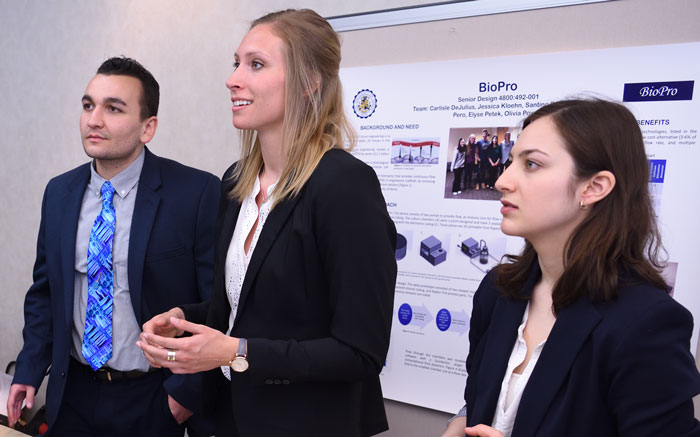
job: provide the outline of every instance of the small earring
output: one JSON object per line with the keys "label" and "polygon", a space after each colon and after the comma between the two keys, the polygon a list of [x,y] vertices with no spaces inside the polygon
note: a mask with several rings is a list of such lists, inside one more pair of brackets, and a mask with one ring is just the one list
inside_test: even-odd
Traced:
{"label": "small earring", "polygon": [[588,207],[588,205],[584,204],[583,200],[581,198],[579,206],[581,210],[586,210]]}

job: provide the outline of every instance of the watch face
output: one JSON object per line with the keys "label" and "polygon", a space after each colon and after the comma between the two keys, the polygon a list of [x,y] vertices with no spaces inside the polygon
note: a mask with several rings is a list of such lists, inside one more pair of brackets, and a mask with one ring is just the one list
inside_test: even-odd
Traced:
{"label": "watch face", "polygon": [[239,356],[237,356],[231,363],[231,368],[236,372],[245,372],[248,368],[249,364],[245,357]]}

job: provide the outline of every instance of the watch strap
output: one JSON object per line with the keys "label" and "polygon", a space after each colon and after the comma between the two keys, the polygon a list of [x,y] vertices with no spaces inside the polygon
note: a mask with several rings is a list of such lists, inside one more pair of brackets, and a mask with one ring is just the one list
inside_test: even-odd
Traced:
{"label": "watch strap", "polygon": [[239,338],[239,342],[238,349],[236,355],[237,356],[247,357],[247,339],[243,338]]}

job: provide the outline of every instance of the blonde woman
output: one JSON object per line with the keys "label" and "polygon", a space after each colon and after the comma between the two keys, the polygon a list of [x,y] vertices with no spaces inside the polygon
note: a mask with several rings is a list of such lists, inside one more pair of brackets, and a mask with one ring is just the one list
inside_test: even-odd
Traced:
{"label": "blonde woman", "polygon": [[[285,10],[256,19],[234,55],[234,72],[226,83],[231,95],[234,126],[241,130],[244,141],[241,160],[231,166],[223,178],[223,195],[218,221],[213,298],[207,303],[175,308],[147,322],[139,344],[152,365],[167,367],[176,373],[205,372],[205,408],[216,415],[217,436],[370,436],[388,429],[378,375],[383,366],[389,343],[396,269],[394,255],[396,234],[373,169],[346,152],[354,143],[354,134],[344,115],[339,77],[340,47],[338,36],[324,19],[311,10]],[[175,339],[187,331],[192,336]]]}

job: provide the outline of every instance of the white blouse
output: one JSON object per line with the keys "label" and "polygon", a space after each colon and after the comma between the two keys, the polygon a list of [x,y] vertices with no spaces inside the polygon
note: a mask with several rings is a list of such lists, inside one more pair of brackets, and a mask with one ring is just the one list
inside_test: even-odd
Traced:
{"label": "white blouse", "polygon": [[[273,200],[270,194],[277,182],[270,185],[267,190],[267,197],[259,209],[255,200],[260,190],[260,181],[257,177],[252,192],[244,200],[241,206],[234,231],[227,254],[225,268],[226,291],[231,309],[229,320],[229,327],[226,334],[229,335],[232,329],[237,312],[242,286],[250,260],[256,246],[259,237],[270,211]],[[245,241],[257,219],[257,223],[248,252],[244,250]],[[230,381],[230,366],[221,366],[222,372]]]}
{"label": "white blouse", "polygon": [[538,360],[540,356],[546,340],[536,346],[531,357],[522,374],[516,374],[512,371],[521,364],[525,359],[527,351],[527,346],[523,336],[523,332],[528,319],[529,307],[529,301],[518,329],[518,336],[513,347],[504,378],[502,382],[499,398],[497,404],[493,422],[491,426],[503,433],[505,437],[510,437],[512,432],[516,415],[523,392]]}

